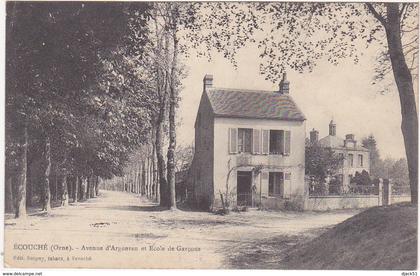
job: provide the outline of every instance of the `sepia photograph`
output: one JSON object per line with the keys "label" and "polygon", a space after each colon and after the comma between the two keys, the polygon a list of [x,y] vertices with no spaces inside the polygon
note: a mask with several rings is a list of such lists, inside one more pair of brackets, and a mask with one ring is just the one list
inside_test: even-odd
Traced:
{"label": "sepia photograph", "polygon": [[41,276],[43,269],[187,269],[313,271],[339,270],[355,272],[396,271],[396,275],[416,276],[418,267],[418,68],[419,2],[266,2],[28,1],[4,1],[4,97],[2,102],[3,142],[3,196],[4,216],[2,266],[12,276],[27,270]]}

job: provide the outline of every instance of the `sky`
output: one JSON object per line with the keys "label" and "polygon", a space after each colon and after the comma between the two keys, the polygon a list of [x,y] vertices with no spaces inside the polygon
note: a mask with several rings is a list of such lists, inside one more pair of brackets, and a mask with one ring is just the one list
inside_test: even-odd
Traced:
{"label": "sky", "polygon": [[[290,82],[290,94],[307,118],[306,125],[307,138],[311,129],[318,129],[320,138],[328,135],[328,124],[332,118],[337,124],[337,136],[344,138],[346,134],[354,133],[357,140],[372,134],[375,136],[381,157],[401,158],[405,157],[405,153],[401,128],[401,112],[398,94],[394,83],[390,80],[391,85],[388,93],[381,95],[379,86],[372,85],[373,70],[376,54],[373,48],[363,56],[358,64],[345,61],[336,66],[321,60],[311,73],[299,73],[292,71],[287,72],[287,77]],[[270,90],[278,90],[278,83],[267,82],[259,72],[260,61],[257,50],[250,46],[240,50],[237,57],[238,65],[237,70],[225,59],[217,53],[213,53],[211,62],[204,58],[190,58],[184,61],[187,69],[187,76],[182,83],[181,100],[178,113],[180,124],[177,131],[178,144],[192,144],[194,139],[194,123],[203,87],[202,80],[205,74],[213,74],[213,86],[217,87]]]}

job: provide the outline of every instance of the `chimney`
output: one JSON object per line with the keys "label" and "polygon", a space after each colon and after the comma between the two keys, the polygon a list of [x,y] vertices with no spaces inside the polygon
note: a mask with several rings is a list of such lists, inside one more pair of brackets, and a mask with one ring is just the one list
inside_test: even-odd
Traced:
{"label": "chimney", "polygon": [[332,136],[336,136],[336,125],[334,121],[332,120],[331,119],[329,126],[329,135]]}
{"label": "chimney", "polygon": [[350,147],[349,145],[352,145],[352,147],[356,147],[356,142],[354,134],[349,134],[345,135],[345,137],[344,146],[347,147],[349,146]]}
{"label": "chimney", "polygon": [[204,77],[203,82],[203,91],[206,91],[207,89],[212,87],[213,85],[213,75],[206,74]]}
{"label": "chimney", "polygon": [[279,84],[279,93],[284,94],[289,94],[289,86],[290,82],[287,79],[287,74],[285,73],[283,73],[283,77]]}
{"label": "chimney", "polygon": [[313,144],[317,143],[318,141],[319,136],[319,132],[313,128],[313,129],[310,133],[310,143]]}
{"label": "chimney", "polygon": [[345,136],[346,140],[349,140],[354,141],[354,134],[348,134]]}

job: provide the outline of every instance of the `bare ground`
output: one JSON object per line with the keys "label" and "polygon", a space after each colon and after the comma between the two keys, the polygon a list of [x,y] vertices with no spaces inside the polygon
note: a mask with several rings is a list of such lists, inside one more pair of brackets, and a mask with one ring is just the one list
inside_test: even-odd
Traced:
{"label": "bare ground", "polygon": [[[100,196],[82,203],[72,204],[67,207],[54,208],[50,214],[34,213],[25,220],[16,220],[7,215],[5,222],[5,257],[6,265],[17,267],[33,266],[38,267],[56,267],[175,268],[288,268],[281,263],[282,258],[293,248],[315,238],[333,226],[360,212],[360,210],[351,210],[327,212],[274,212],[253,210],[221,216],[205,212],[181,211],[164,211],[145,198],[121,192],[101,191]],[[21,261],[14,259],[18,254],[27,259],[27,253],[17,251],[13,249],[15,243],[46,243],[50,244],[67,245],[72,247],[70,251],[60,250],[52,252],[30,252],[28,256],[70,256],[70,260],[58,261],[27,260]],[[105,250],[109,245],[144,248],[144,251]],[[73,257],[91,257],[90,261],[73,259]],[[83,249],[83,247],[102,247],[102,250]],[[174,247],[175,251],[168,251],[168,247]]]}

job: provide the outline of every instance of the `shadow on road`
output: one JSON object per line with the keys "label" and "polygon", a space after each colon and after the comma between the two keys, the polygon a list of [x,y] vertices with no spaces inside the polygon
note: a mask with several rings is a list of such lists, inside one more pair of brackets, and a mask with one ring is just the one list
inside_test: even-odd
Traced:
{"label": "shadow on road", "polygon": [[155,205],[147,206],[134,206],[130,205],[128,206],[116,206],[104,207],[107,209],[119,210],[124,211],[136,211],[151,212],[155,212],[166,211],[167,209],[167,208]]}

